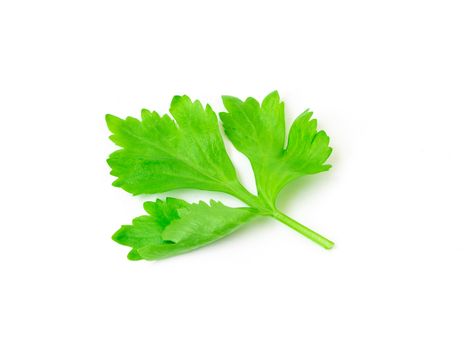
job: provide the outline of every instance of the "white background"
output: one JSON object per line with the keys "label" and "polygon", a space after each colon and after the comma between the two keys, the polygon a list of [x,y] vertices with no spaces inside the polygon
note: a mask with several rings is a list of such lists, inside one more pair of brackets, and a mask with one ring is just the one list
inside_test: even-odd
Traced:
{"label": "white background", "polygon": [[[468,1],[116,1],[2,1],[0,7],[0,146],[1,158],[0,349],[326,349],[472,349],[471,221],[472,11]],[[221,94],[260,98],[277,88],[285,102],[289,121],[309,106],[333,140],[332,171],[294,183],[281,194],[280,209],[337,242],[333,251],[324,250],[278,222],[261,219],[241,229],[231,237],[199,251],[160,262],[131,262],[126,259],[127,248],[114,243],[109,237],[117,229],[143,213],[141,199],[114,187],[105,159],[114,148],[108,137],[103,115],[138,116],[142,107],[166,112],[173,94],[187,94],[222,110]],[[232,206],[240,203],[220,194],[177,190],[170,194],[189,200],[216,198]],[[246,185],[254,187],[247,159],[228,148]]]}

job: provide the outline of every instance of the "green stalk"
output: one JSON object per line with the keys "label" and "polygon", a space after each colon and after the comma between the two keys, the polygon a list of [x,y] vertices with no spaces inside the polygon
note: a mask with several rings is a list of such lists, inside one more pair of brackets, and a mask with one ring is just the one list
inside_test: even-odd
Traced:
{"label": "green stalk", "polygon": [[312,230],[277,210],[274,206],[270,206],[260,198],[252,194],[243,186],[238,182],[228,193],[238,198],[253,208],[257,210],[260,215],[267,216],[271,216],[318,244],[326,249],[331,249],[335,243]]}
{"label": "green stalk", "polygon": [[279,221],[290,227],[321,246],[326,249],[330,249],[334,246],[334,242],[333,242],[312,230],[291,218],[281,212],[277,211],[278,212],[274,212],[273,217]]}

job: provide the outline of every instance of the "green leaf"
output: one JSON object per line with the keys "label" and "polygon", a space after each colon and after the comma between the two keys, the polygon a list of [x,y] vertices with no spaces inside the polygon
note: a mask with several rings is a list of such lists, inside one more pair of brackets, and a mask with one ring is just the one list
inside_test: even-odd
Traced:
{"label": "green leaf", "polygon": [[154,194],[176,189],[189,188],[234,193],[233,188],[239,186],[234,167],[226,152],[219,130],[216,116],[210,106],[203,107],[199,101],[192,102],[187,96],[177,96],[172,100],[170,111],[175,121],[167,115],[161,117],[158,113],[142,110],[142,121],[129,117],[124,120],[108,114],[106,118],[109,129],[113,133],[110,139],[121,148],[110,155],[108,162],[112,169],[111,174],[119,178],[112,184],[134,194]]}
{"label": "green leaf", "polygon": [[229,208],[219,202],[211,201],[209,205],[203,202],[196,204],[190,204],[184,201],[167,197],[166,201],[146,202],[144,206],[149,215],[136,218],[131,225],[122,226],[113,236],[114,241],[133,248],[128,255],[129,260],[137,260],[142,259],[153,260],[165,258],[187,252],[213,242],[227,235],[240,225],[255,216],[255,210],[248,208]]}
{"label": "green leaf", "polygon": [[313,174],[328,170],[331,166],[324,164],[332,150],[329,146],[329,138],[324,131],[317,131],[317,120],[311,119],[312,113],[308,111],[303,112],[294,122],[290,130],[287,148],[284,144],[285,136],[285,125],[284,104],[280,101],[279,94],[275,91],[268,95],[260,105],[254,98],[249,98],[244,101],[234,97],[224,96],[223,102],[228,112],[219,113],[225,132],[236,148],[248,157],[254,170],[259,197],[269,206],[275,210],[276,199],[282,188],[290,182],[304,175]]}

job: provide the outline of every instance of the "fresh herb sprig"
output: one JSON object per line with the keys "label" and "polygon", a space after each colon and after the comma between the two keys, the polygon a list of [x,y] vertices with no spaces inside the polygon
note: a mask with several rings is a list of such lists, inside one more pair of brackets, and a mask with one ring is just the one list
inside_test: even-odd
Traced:
{"label": "fresh herb sprig", "polygon": [[223,143],[216,114],[208,104],[204,108],[199,101],[192,101],[186,96],[173,97],[170,108],[172,117],[143,109],[140,120],[130,117],[123,119],[110,115],[105,116],[111,134],[110,139],[121,148],[111,154],[108,160],[112,175],[118,177],[112,184],[135,195],[144,194],[156,194],[182,188],[223,192],[241,200],[248,207],[232,208],[214,201],[191,204],[179,199],[171,198],[144,203],[144,208],[148,215],[135,218],[131,225],[123,225],[113,236],[114,241],[132,248],[127,257],[132,260],[153,260],[166,258],[204,246],[225,236],[242,224],[257,216],[270,216],[292,228],[327,249],[333,248],[334,243],[279,211],[276,206],[277,195],[288,183],[302,176],[326,171],[331,167],[325,163],[332,151],[327,133],[317,130],[317,124],[310,111],[306,110],[294,121],[289,132],[287,145],[285,147],[285,124],[284,103],[280,101],[279,95],[275,90],[260,103],[252,97],[244,101],[230,96],[223,96],[223,102],[227,111],[219,114],[225,133],[236,148],[250,160],[256,180],[257,196],[251,193],[241,184]]}

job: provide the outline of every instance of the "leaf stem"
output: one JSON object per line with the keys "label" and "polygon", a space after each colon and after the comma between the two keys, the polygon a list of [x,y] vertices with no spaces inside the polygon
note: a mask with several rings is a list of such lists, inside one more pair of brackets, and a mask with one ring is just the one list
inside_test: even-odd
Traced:
{"label": "leaf stem", "polygon": [[274,208],[270,207],[265,203],[258,197],[249,192],[246,188],[239,183],[237,183],[228,193],[234,196],[254,209],[256,209],[260,215],[267,216],[273,216]]}
{"label": "leaf stem", "polygon": [[318,244],[326,249],[331,249],[335,243],[312,230],[279,211],[273,206],[266,204],[269,202],[261,200],[261,198],[252,194],[243,186],[239,183],[236,183],[228,193],[236,197],[258,211],[259,214],[265,216],[271,216]]}
{"label": "leaf stem", "polygon": [[277,211],[273,213],[273,217],[279,221],[290,227],[321,246],[326,249],[330,249],[334,246],[334,242],[333,242],[298,222],[284,214],[281,212]]}

